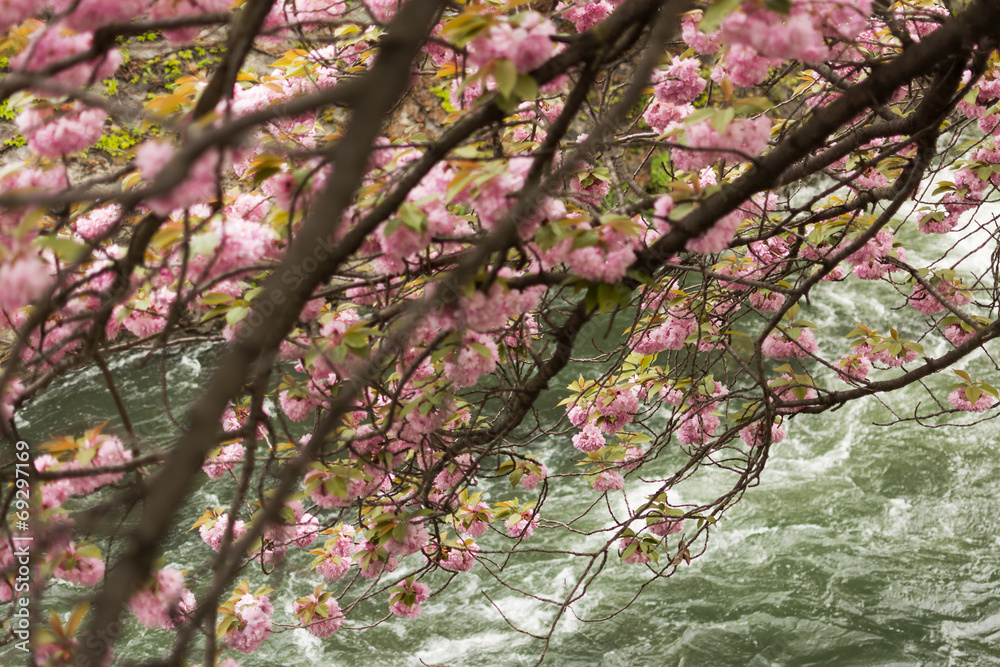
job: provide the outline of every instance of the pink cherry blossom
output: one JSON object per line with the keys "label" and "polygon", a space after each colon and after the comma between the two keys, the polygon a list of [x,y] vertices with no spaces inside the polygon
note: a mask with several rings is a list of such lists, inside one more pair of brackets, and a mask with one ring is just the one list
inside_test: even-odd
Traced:
{"label": "pink cherry blossom", "polygon": [[171,612],[165,628],[169,630],[174,630],[188,621],[191,615],[197,609],[197,601],[192,592],[187,588],[183,588],[178,603],[171,608]]}
{"label": "pink cherry blossom", "polygon": [[526,470],[520,481],[521,486],[527,490],[533,490],[550,474],[546,464],[540,463],[540,475]]}
{"label": "pink cherry blossom", "polygon": [[744,214],[738,211],[734,211],[716,222],[710,229],[699,236],[688,240],[684,248],[692,253],[707,254],[719,253],[727,248],[734,237],[736,230],[742,223],[745,218]]}
{"label": "pink cherry blossom", "polygon": [[683,414],[677,430],[677,437],[681,443],[686,445],[703,444],[709,440],[720,425],[720,418],[706,410],[692,411]]}
{"label": "pink cherry blossom", "polygon": [[949,395],[948,400],[953,408],[964,411],[981,413],[992,407],[996,403],[996,399],[992,396],[983,390],[975,402],[971,402],[966,394],[966,387],[955,388]]}
{"label": "pink cherry blossom", "polygon": [[682,38],[686,44],[692,48],[698,53],[704,55],[709,55],[717,52],[720,48],[719,39],[719,31],[714,31],[706,34],[699,29],[700,17],[700,13],[696,14],[685,14],[682,19]]}
{"label": "pink cherry blossom", "polygon": [[[230,520],[227,513],[222,513],[214,522],[202,524],[199,528],[199,533],[202,539],[215,551],[219,551],[225,532]],[[233,528],[233,541],[237,540],[247,531],[244,521],[238,519]]]}
{"label": "pink cherry blossom", "polygon": [[[293,612],[300,620],[307,631],[316,636],[324,639],[329,637],[340,628],[344,620],[344,616],[336,599],[329,597],[321,603],[314,593],[293,602]],[[306,620],[305,615],[311,612],[311,618]]]}
{"label": "pink cherry blossom", "polygon": [[384,542],[383,548],[391,554],[398,556],[404,556],[420,550],[430,539],[427,527],[422,521],[408,521],[406,524],[406,530],[405,537],[400,541],[396,539],[394,535]]}
{"label": "pink cherry blossom", "polygon": [[[672,158],[676,167],[685,171],[697,171],[721,159],[741,161],[758,156],[764,151],[770,138],[771,121],[764,115],[751,119],[736,119],[730,122],[721,134],[706,120],[688,126],[686,130],[687,144],[691,149],[713,149],[711,150],[692,150],[676,149],[672,151]],[[719,149],[732,149],[740,153],[732,153]]]}
{"label": "pink cherry blossom", "polygon": [[785,296],[778,292],[772,292],[764,290],[754,290],[750,296],[750,304],[755,308],[763,312],[775,312],[779,311],[785,301]]}
{"label": "pink cherry blossom", "polygon": [[571,404],[567,406],[567,416],[572,424],[579,427],[587,421],[589,414],[589,410],[580,404]]}
{"label": "pink cherry blossom", "polygon": [[479,537],[486,531],[489,526],[489,507],[486,503],[480,502],[474,506],[469,506],[463,505],[456,512],[456,529],[460,532],[473,538]]}
{"label": "pink cherry blossom", "polygon": [[797,338],[793,338],[782,331],[774,331],[768,335],[762,343],[761,347],[763,354],[776,359],[801,358],[807,357],[816,352],[818,345],[814,334],[810,328],[801,328]]}
{"label": "pink cherry blossom", "polygon": [[26,107],[15,119],[16,126],[26,138],[29,148],[36,153],[45,157],[55,158],[76,153],[96,143],[102,137],[104,124],[108,117],[107,113],[102,109],[94,107],[86,107],[76,102],[67,112],[55,114],[51,108]]}
{"label": "pink cherry blossom", "polygon": [[746,3],[740,9],[727,15],[720,28],[723,39],[732,44],[743,44],[751,47],[762,56],[799,60],[805,63],[815,63],[825,59],[829,51],[824,42],[821,30],[816,26],[814,17],[800,10],[797,4],[790,14],[780,14]]}
{"label": "pink cherry blossom", "polygon": [[[767,427],[765,421],[757,421],[745,427],[739,431],[740,436],[748,447],[757,447],[763,444],[765,438],[763,429]],[[770,438],[771,444],[776,444],[781,442],[785,437],[786,433],[784,427],[773,421],[770,425]]]}
{"label": "pink cherry blossom", "polygon": [[63,20],[67,25],[77,31],[87,31],[115,23],[124,23],[142,16],[148,3],[144,0],[80,0],[76,2],[72,0],[54,0],[51,4],[56,12],[63,12],[73,6],[73,11]]}
{"label": "pink cherry blossom", "polygon": [[341,578],[350,568],[353,563],[352,558],[348,556],[344,556],[327,553],[323,560],[315,566],[316,571],[328,582],[332,582]]}
{"label": "pink cherry blossom", "polygon": [[[929,315],[946,310],[945,305],[932,295],[919,284],[915,284],[908,300],[909,304],[925,315]],[[971,302],[971,296],[967,293],[959,290],[954,283],[942,280],[935,286],[935,290],[950,303],[956,306],[962,306]]]}
{"label": "pink cherry blossom", "polygon": [[286,390],[279,393],[279,402],[286,415],[293,421],[297,422],[305,420],[316,408],[319,404],[317,401],[307,396],[303,397],[291,395],[289,391]]}
{"label": "pink cherry blossom", "polygon": [[75,220],[74,226],[78,234],[86,240],[92,240],[108,232],[119,220],[121,216],[121,208],[117,203],[93,209]]}
{"label": "pink cherry blossom", "polygon": [[511,22],[507,21],[496,24],[469,44],[469,63],[476,67],[481,67],[495,59],[507,59],[513,62],[518,73],[526,73],[536,68],[550,57],[554,49],[554,42],[550,39],[556,32],[553,23],[540,14],[534,11],[522,13],[516,26]]}
{"label": "pink cherry blossom", "polygon": [[474,331],[467,331],[463,337],[462,346],[446,360],[443,373],[459,387],[473,386],[480,377],[493,371],[499,359],[499,349],[494,338],[486,334]]}
{"label": "pink cherry blossom", "polygon": [[465,572],[471,570],[474,566],[476,562],[475,553],[479,551],[478,545],[473,540],[469,539],[461,542],[462,546],[458,547],[452,546],[441,546],[442,556],[437,562],[439,566],[446,570],[454,572]]}
{"label": "pink cherry blossom", "polygon": [[613,490],[622,490],[624,487],[624,478],[622,473],[617,470],[606,470],[600,472],[593,480],[592,485],[595,490],[602,492]]}
{"label": "pink cherry blossom", "polygon": [[[412,620],[421,615],[423,611],[420,604],[428,599],[430,592],[429,586],[421,582],[413,582],[405,581],[392,593],[390,608],[390,613]],[[412,597],[412,601],[405,598]]]}
{"label": "pink cherry blossom", "polygon": [[871,371],[873,367],[871,361],[867,355],[862,353],[844,355],[839,362],[838,366],[842,378],[848,381],[856,381],[865,379]]}
{"label": "pink cherry blossom", "polygon": [[202,467],[205,473],[211,478],[217,478],[222,476],[226,472],[235,468],[237,464],[243,460],[245,452],[243,445],[238,443],[234,443],[225,446],[213,457],[206,460]]}
{"label": "pink cherry blossom", "polygon": [[103,579],[105,571],[105,563],[101,558],[92,556],[84,556],[77,553],[77,547],[70,542],[59,557],[52,559],[58,563],[53,571],[53,577],[72,583],[90,587],[96,585]]}
{"label": "pink cherry blossom", "polygon": [[0,310],[10,312],[18,309],[36,300],[46,293],[53,281],[48,267],[36,255],[28,255],[0,265],[0,283],[4,288],[0,293]]}
{"label": "pink cherry blossom", "polygon": [[[772,387],[778,400],[784,402],[795,402],[801,400],[810,400],[816,398],[818,394],[815,388],[811,386],[798,383],[791,375],[783,374],[780,379],[786,383],[777,387]],[[777,410],[783,414],[797,412],[802,408],[798,407],[782,407]],[[801,398],[797,393],[804,394]]]}
{"label": "pink cherry blossom", "polygon": [[232,627],[222,638],[225,643],[232,648],[245,654],[252,653],[258,649],[271,632],[272,623],[273,606],[266,595],[258,597],[246,593],[235,604],[237,621]]}
{"label": "pink cherry blossom", "polygon": [[655,535],[662,537],[679,532],[683,529],[685,521],[678,517],[664,517],[662,520],[648,525],[648,530]]}
{"label": "pink cherry blossom", "polygon": [[592,28],[603,20],[613,12],[613,6],[605,0],[601,0],[597,2],[589,1],[570,3],[570,6],[564,10],[563,16],[572,23],[578,32],[583,32]]}
{"label": "pink cherry blossom", "polygon": [[629,389],[614,389],[598,396],[594,406],[597,411],[604,418],[600,420],[600,428],[604,433],[609,434],[617,433],[629,423],[631,423],[639,409],[638,387],[633,387]]}
{"label": "pink cherry blossom", "polygon": [[395,16],[404,0],[366,0],[365,6],[375,19],[381,22],[386,23],[390,22]]}
{"label": "pink cherry blossom", "polygon": [[707,83],[699,74],[701,64],[697,59],[691,58],[681,59],[674,55],[671,65],[665,69],[658,70],[654,73],[653,88],[656,98],[661,101],[678,105],[685,105],[694,101],[706,88]]}
{"label": "pink cherry blossom", "polygon": [[889,255],[893,248],[893,243],[894,239],[893,235],[889,230],[881,229],[860,248],[849,256],[847,261],[851,263],[860,263],[868,260],[881,258]]}
{"label": "pink cherry blossom", "polygon": [[[38,30],[32,37],[31,43],[9,62],[12,69],[35,71],[90,50],[93,42],[93,34],[89,32],[76,33],[66,30],[59,23]],[[113,49],[107,53],[92,60],[78,64],[49,78],[53,81],[71,87],[84,87],[114,74],[123,61],[123,57],[117,49]]]}
{"label": "pink cherry blossom", "polygon": [[687,344],[687,340],[698,328],[698,321],[691,313],[674,308],[664,322],[641,337],[634,347],[639,352],[646,354],[652,354],[665,350],[681,350]]}
{"label": "pink cherry blossom", "polygon": [[[187,171],[185,177],[166,194],[150,197],[147,201],[151,210],[160,215],[168,215],[172,210],[190,207],[195,204],[211,201],[215,198],[218,188],[218,173],[221,167],[219,153],[211,150],[198,157]],[[174,149],[165,141],[151,140],[145,142],[136,149],[135,164],[146,181],[153,182],[174,157]]]}
{"label": "pink cherry blossom", "polygon": [[528,510],[512,516],[505,521],[509,536],[516,539],[527,539],[531,537],[539,522],[537,514],[532,520],[532,512]]}
{"label": "pink cherry blossom", "polygon": [[574,435],[572,439],[574,447],[583,452],[593,452],[605,446],[606,442],[603,434],[598,426],[594,423],[588,423],[581,432]]}
{"label": "pink cherry blossom", "polygon": [[961,323],[956,323],[946,326],[944,334],[946,339],[954,345],[958,346],[964,343],[976,335],[977,331],[966,331]]}
{"label": "pink cherry blossom", "polygon": [[180,571],[167,567],[158,571],[151,583],[133,594],[129,601],[129,606],[141,625],[151,628],[166,628],[171,621],[171,613],[180,601],[183,589],[184,578]]}
{"label": "pink cherry blossom", "polygon": [[[228,0],[162,0],[153,3],[150,9],[150,20],[160,20],[183,16],[221,12],[229,10],[232,3]],[[201,30],[201,26],[193,26],[163,30],[163,36],[169,41],[176,42],[192,40],[197,37]]]}
{"label": "pink cherry blossom", "polygon": [[668,102],[661,101],[653,97],[643,115],[643,120],[657,133],[664,134],[676,128],[681,127],[680,122],[695,110],[691,105],[678,105]]}
{"label": "pink cherry blossom", "polygon": [[398,567],[399,561],[396,555],[388,553],[386,549],[378,547],[370,542],[366,541],[360,545],[356,553],[361,576],[368,579],[374,579],[386,572],[392,572]]}
{"label": "pink cherry blossom", "polygon": [[710,77],[717,82],[721,82],[727,75],[735,85],[745,87],[755,86],[767,78],[770,68],[780,64],[780,59],[762,56],[752,47],[744,44],[734,43],[729,46],[723,58],[722,63],[714,68]]}
{"label": "pink cherry blossom", "polygon": [[22,0],[16,1],[10,0],[6,0],[0,3],[0,30],[6,32],[9,27],[19,23],[28,18],[43,11],[49,0]]}
{"label": "pink cherry blossom", "polygon": [[272,28],[280,28],[290,24],[312,24],[326,22],[339,18],[346,9],[346,3],[338,0],[278,0],[272,7],[264,23],[265,27]]}
{"label": "pink cherry blossom", "polygon": [[[644,564],[651,561],[650,557],[637,546],[634,552],[626,557],[622,558],[622,563],[627,564]],[[636,538],[623,538],[619,543],[619,554],[624,554],[627,549],[632,545],[637,543]]]}

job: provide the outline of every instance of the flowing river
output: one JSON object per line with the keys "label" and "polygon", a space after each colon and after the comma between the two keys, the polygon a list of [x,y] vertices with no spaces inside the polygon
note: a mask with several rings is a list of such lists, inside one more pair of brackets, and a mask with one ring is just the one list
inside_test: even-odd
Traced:
{"label": "flowing river", "polygon": [[[930,400],[919,388],[855,403],[825,415],[799,415],[790,421],[787,440],[774,447],[760,483],[713,529],[707,552],[669,578],[653,582],[629,605],[647,570],[611,562],[582,601],[557,626],[544,664],[594,666],[1000,665],[1000,441],[997,421],[960,420],[965,426],[939,427],[940,419],[875,426],[912,414],[915,402]],[[526,632],[545,632],[553,609],[502,587],[480,565],[424,605],[425,613],[412,622],[395,618],[372,630],[349,630],[384,616],[385,606],[361,606],[336,635],[324,641],[292,628],[291,601],[320,582],[305,557],[289,557],[287,572],[274,574],[276,631],[256,655],[237,656],[245,667],[276,665],[533,665],[541,650],[541,643],[511,629],[485,595]],[[819,287],[805,315],[824,329],[819,339],[842,346],[824,350],[835,360],[848,344],[842,337],[859,320],[885,331],[890,323],[904,330],[912,309],[889,311],[884,304],[902,302],[879,284],[853,282]],[[22,435],[34,444],[57,433],[74,434],[115,413],[98,371],[74,373],[25,411]],[[128,358],[112,365],[138,432],[153,444],[168,445],[171,428],[162,403],[158,361],[137,370]],[[581,568],[580,560],[558,555],[538,555],[513,562],[506,579],[529,591],[556,597]],[[206,482],[194,493],[170,545],[168,563],[195,568],[211,553],[187,528],[205,508],[225,503],[224,486]],[[178,419],[211,369],[217,349],[202,347],[169,361],[166,388]],[[161,657],[174,635],[166,630],[143,630],[130,620],[117,654],[124,660]],[[596,494],[579,479],[546,501],[546,517],[566,516]],[[539,456],[556,472],[571,472],[575,452],[567,441],[549,442]],[[722,489],[711,474],[677,491],[684,502],[705,501]],[[1000,386],[986,354],[960,366]],[[46,600],[67,606],[83,589],[57,584]],[[927,383],[943,400],[951,380],[942,376]],[[245,576],[255,588],[267,579],[251,566]],[[0,649],[0,664],[21,664],[10,650]],[[925,341],[929,356],[946,348]],[[630,499],[649,490],[629,488]],[[618,612],[602,623],[586,622]],[[570,368],[565,378],[575,377],[581,369]],[[829,387],[837,380],[820,374]]]}

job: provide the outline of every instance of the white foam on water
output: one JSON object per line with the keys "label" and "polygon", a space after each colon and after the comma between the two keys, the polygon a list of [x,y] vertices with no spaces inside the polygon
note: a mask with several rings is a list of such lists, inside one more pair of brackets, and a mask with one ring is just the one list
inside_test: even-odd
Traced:
{"label": "white foam on water", "polygon": [[[533,598],[513,595],[507,595],[499,598],[493,597],[496,606],[505,617],[516,625],[521,630],[535,634],[543,634],[548,632],[553,616],[553,607]],[[499,623],[504,622],[494,608],[492,614]]]}
{"label": "white foam on water", "polygon": [[176,360],[177,366],[171,369],[167,373],[167,381],[172,382],[186,379],[197,378],[202,372],[203,367],[199,360],[193,356],[189,355],[183,355],[180,359]]}
{"label": "white foam on water", "polygon": [[857,420],[848,416],[844,435],[834,442],[834,446],[821,454],[815,454],[815,448],[818,437],[808,429],[802,429],[801,433],[796,433],[796,423],[793,419],[788,425],[788,435],[783,442],[772,446],[772,455],[765,473],[769,485],[795,483],[814,479],[841,465],[850,458],[852,446],[856,440]]}
{"label": "white foam on water", "polygon": [[911,527],[913,506],[911,502],[905,499],[899,498],[891,498],[887,500],[886,520],[881,532],[886,535],[904,536],[908,534]]}
{"label": "white foam on water", "polygon": [[941,631],[945,638],[951,641],[966,640],[973,640],[993,644],[1000,641],[1000,614],[994,614],[978,620],[965,622],[955,621],[944,621],[941,625]]}
{"label": "white foam on water", "polygon": [[[489,631],[477,633],[458,639],[445,638],[439,635],[428,638],[424,646],[412,653],[415,657],[429,664],[452,664],[457,660],[461,661],[471,655],[487,653],[509,656],[510,648],[523,646],[535,641],[525,635],[511,631]],[[325,664],[320,661],[312,664]]]}

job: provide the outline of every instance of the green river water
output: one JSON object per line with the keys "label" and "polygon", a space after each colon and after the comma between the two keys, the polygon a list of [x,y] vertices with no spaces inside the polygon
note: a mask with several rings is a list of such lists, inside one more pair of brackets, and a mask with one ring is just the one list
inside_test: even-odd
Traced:
{"label": "green river water", "polygon": [[[927,428],[910,421],[884,428],[872,424],[892,420],[890,409],[912,415],[914,400],[929,400],[917,390],[852,404],[834,413],[793,418],[786,441],[774,446],[761,483],[713,530],[707,553],[669,579],[653,582],[628,608],[601,624],[586,621],[614,613],[629,603],[646,569],[610,563],[588,595],[556,629],[545,665],[613,666],[1000,665],[1000,442],[996,420],[963,427]],[[424,605],[424,615],[413,621],[395,619],[368,631],[342,630],[323,642],[299,629],[274,634],[258,654],[237,657],[245,667],[315,665],[356,666],[442,664],[455,666],[534,664],[541,643],[511,629],[483,594],[484,590],[508,616],[528,632],[544,631],[552,609],[508,591],[478,567]],[[53,433],[78,432],[114,412],[96,370],[71,376],[26,411],[22,437],[36,443]],[[886,311],[887,294],[869,282],[821,286],[807,315],[825,330],[820,340],[836,340],[860,320],[884,330],[891,321],[902,330],[915,313]],[[138,431],[156,443],[168,432],[155,362],[138,371],[124,358],[114,366]],[[540,556],[513,562],[507,579],[544,595],[560,595],[564,584],[579,573],[580,562],[565,556]],[[186,568],[198,565],[211,551],[186,530],[206,507],[225,503],[223,486],[205,483],[193,496],[173,538],[170,562]],[[201,348],[187,357],[176,357],[169,363],[168,390],[180,414],[210,370],[216,350]],[[307,571],[308,557],[290,559],[287,574],[277,575],[276,623],[292,624],[291,600],[308,592],[320,579]],[[161,656],[173,635],[165,630],[141,630],[131,620],[118,654],[133,660]],[[589,502],[595,493],[580,479],[548,498],[546,517],[568,517],[582,496]],[[709,476],[679,488],[675,501],[696,502],[714,498],[724,480]],[[555,472],[571,470],[574,451],[567,441],[548,443],[540,456]],[[383,615],[385,607],[361,607],[347,625],[362,625]],[[988,357],[961,366],[998,385]],[[82,591],[69,585],[54,588],[51,599],[65,602]],[[942,376],[928,383],[943,398],[950,380]],[[0,650],[2,665],[22,664],[19,656]],[[246,576],[255,587],[266,579],[252,569]],[[633,500],[647,490],[636,483],[627,489]],[[573,547],[591,548],[599,542],[581,538]]]}

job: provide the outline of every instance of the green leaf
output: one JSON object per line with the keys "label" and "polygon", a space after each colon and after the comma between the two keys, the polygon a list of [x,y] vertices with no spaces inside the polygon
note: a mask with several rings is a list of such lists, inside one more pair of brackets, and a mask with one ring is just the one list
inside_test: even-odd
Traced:
{"label": "green leaf", "polygon": [[352,332],[347,332],[343,337],[343,343],[352,348],[367,348],[369,343],[368,338],[365,334],[359,331]]}
{"label": "green leaf", "polygon": [[489,18],[481,14],[469,12],[461,15],[447,22],[442,29],[442,34],[457,46],[463,47],[470,42],[483,31],[488,28],[491,22]]}
{"label": "green leaf", "polygon": [[606,214],[601,216],[599,220],[602,225],[606,225],[619,232],[628,236],[637,236],[643,231],[643,226],[626,216],[615,214]]}
{"label": "green leaf", "polygon": [[587,247],[596,245],[600,243],[600,234],[595,230],[584,230],[575,236],[572,246],[574,250],[583,247]]}
{"label": "green leaf", "polygon": [[735,100],[734,103],[737,107],[743,107],[754,112],[765,112],[773,108],[773,104],[765,97],[748,97],[746,98],[740,98]]}
{"label": "green leaf", "polygon": [[38,237],[34,243],[41,248],[50,250],[61,260],[66,263],[75,263],[84,257],[89,247],[65,237],[51,235]]}
{"label": "green leaf", "polygon": [[399,209],[399,216],[405,226],[418,233],[423,233],[427,231],[429,226],[428,220],[426,215],[417,205],[412,202],[404,202]]}
{"label": "green leaf", "polygon": [[484,359],[488,360],[492,358],[492,352],[488,347],[481,343],[472,342],[469,345],[472,349],[479,353]]}
{"label": "green leaf", "polygon": [[86,545],[76,549],[76,555],[90,558],[101,558],[102,555],[100,549],[95,545]]}
{"label": "green leaf", "polygon": [[518,75],[514,63],[508,59],[500,59],[495,62],[493,70],[493,76],[496,81],[498,91],[503,98],[510,98],[517,84]]}
{"label": "green leaf", "polygon": [[712,128],[716,130],[720,134],[724,133],[735,116],[735,111],[731,108],[720,109],[712,118],[711,123]]}
{"label": "green leaf", "polygon": [[527,74],[520,74],[517,78],[513,91],[514,95],[521,100],[528,101],[535,100],[539,94],[539,88],[535,79],[531,76]]}
{"label": "green leaf", "polygon": [[228,632],[231,627],[238,619],[234,616],[226,614],[219,624],[217,630],[217,637],[221,638]]}
{"label": "green leaf", "polygon": [[399,419],[404,419],[406,416],[420,405],[421,402],[415,401],[409,401],[402,409],[399,415]]}
{"label": "green leaf", "polygon": [[713,108],[704,108],[695,111],[684,120],[684,124],[689,126],[710,118],[714,117],[717,110]]}
{"label": "green leaf", "polygon": [[234,301],[234,297],[228,294],[215,292],[207,294],[200,299],[200,301],[203,305],[210,306],[227,303],[230,303]]}
{"label": "green leaf", "polygon": [[348,495],[348,490],[347,481],[342,477],[333,477],[326,481],[325,486],[326,490],[331,494],[342,499],[346,499]]}
{"label": "green leaf", "polygon": [[556,229],[553,225],[546,225],[541,227],[536,231],[535,238],[535,243],[543,250],[548,250],[555,246],[561,238]]}
{"label": "green leaf", "polygon": [[700,30],[707,33],[711,32],[716,29],[724,18],[741,4],[742,0],[716,0],[711,7],[706,10],[703,18],[699,26]]}
{"label": "green leaf", "polygon": [[602,312],[612,312],[618,305],[618,301],[617,294],[613,285],[603,283],[598,286],[598,304]]}
{"label": "green leaf", "polygon": [[764,4],[765,8],[780,14],[789,14],[792,6],[791,0],[766,0]]}

